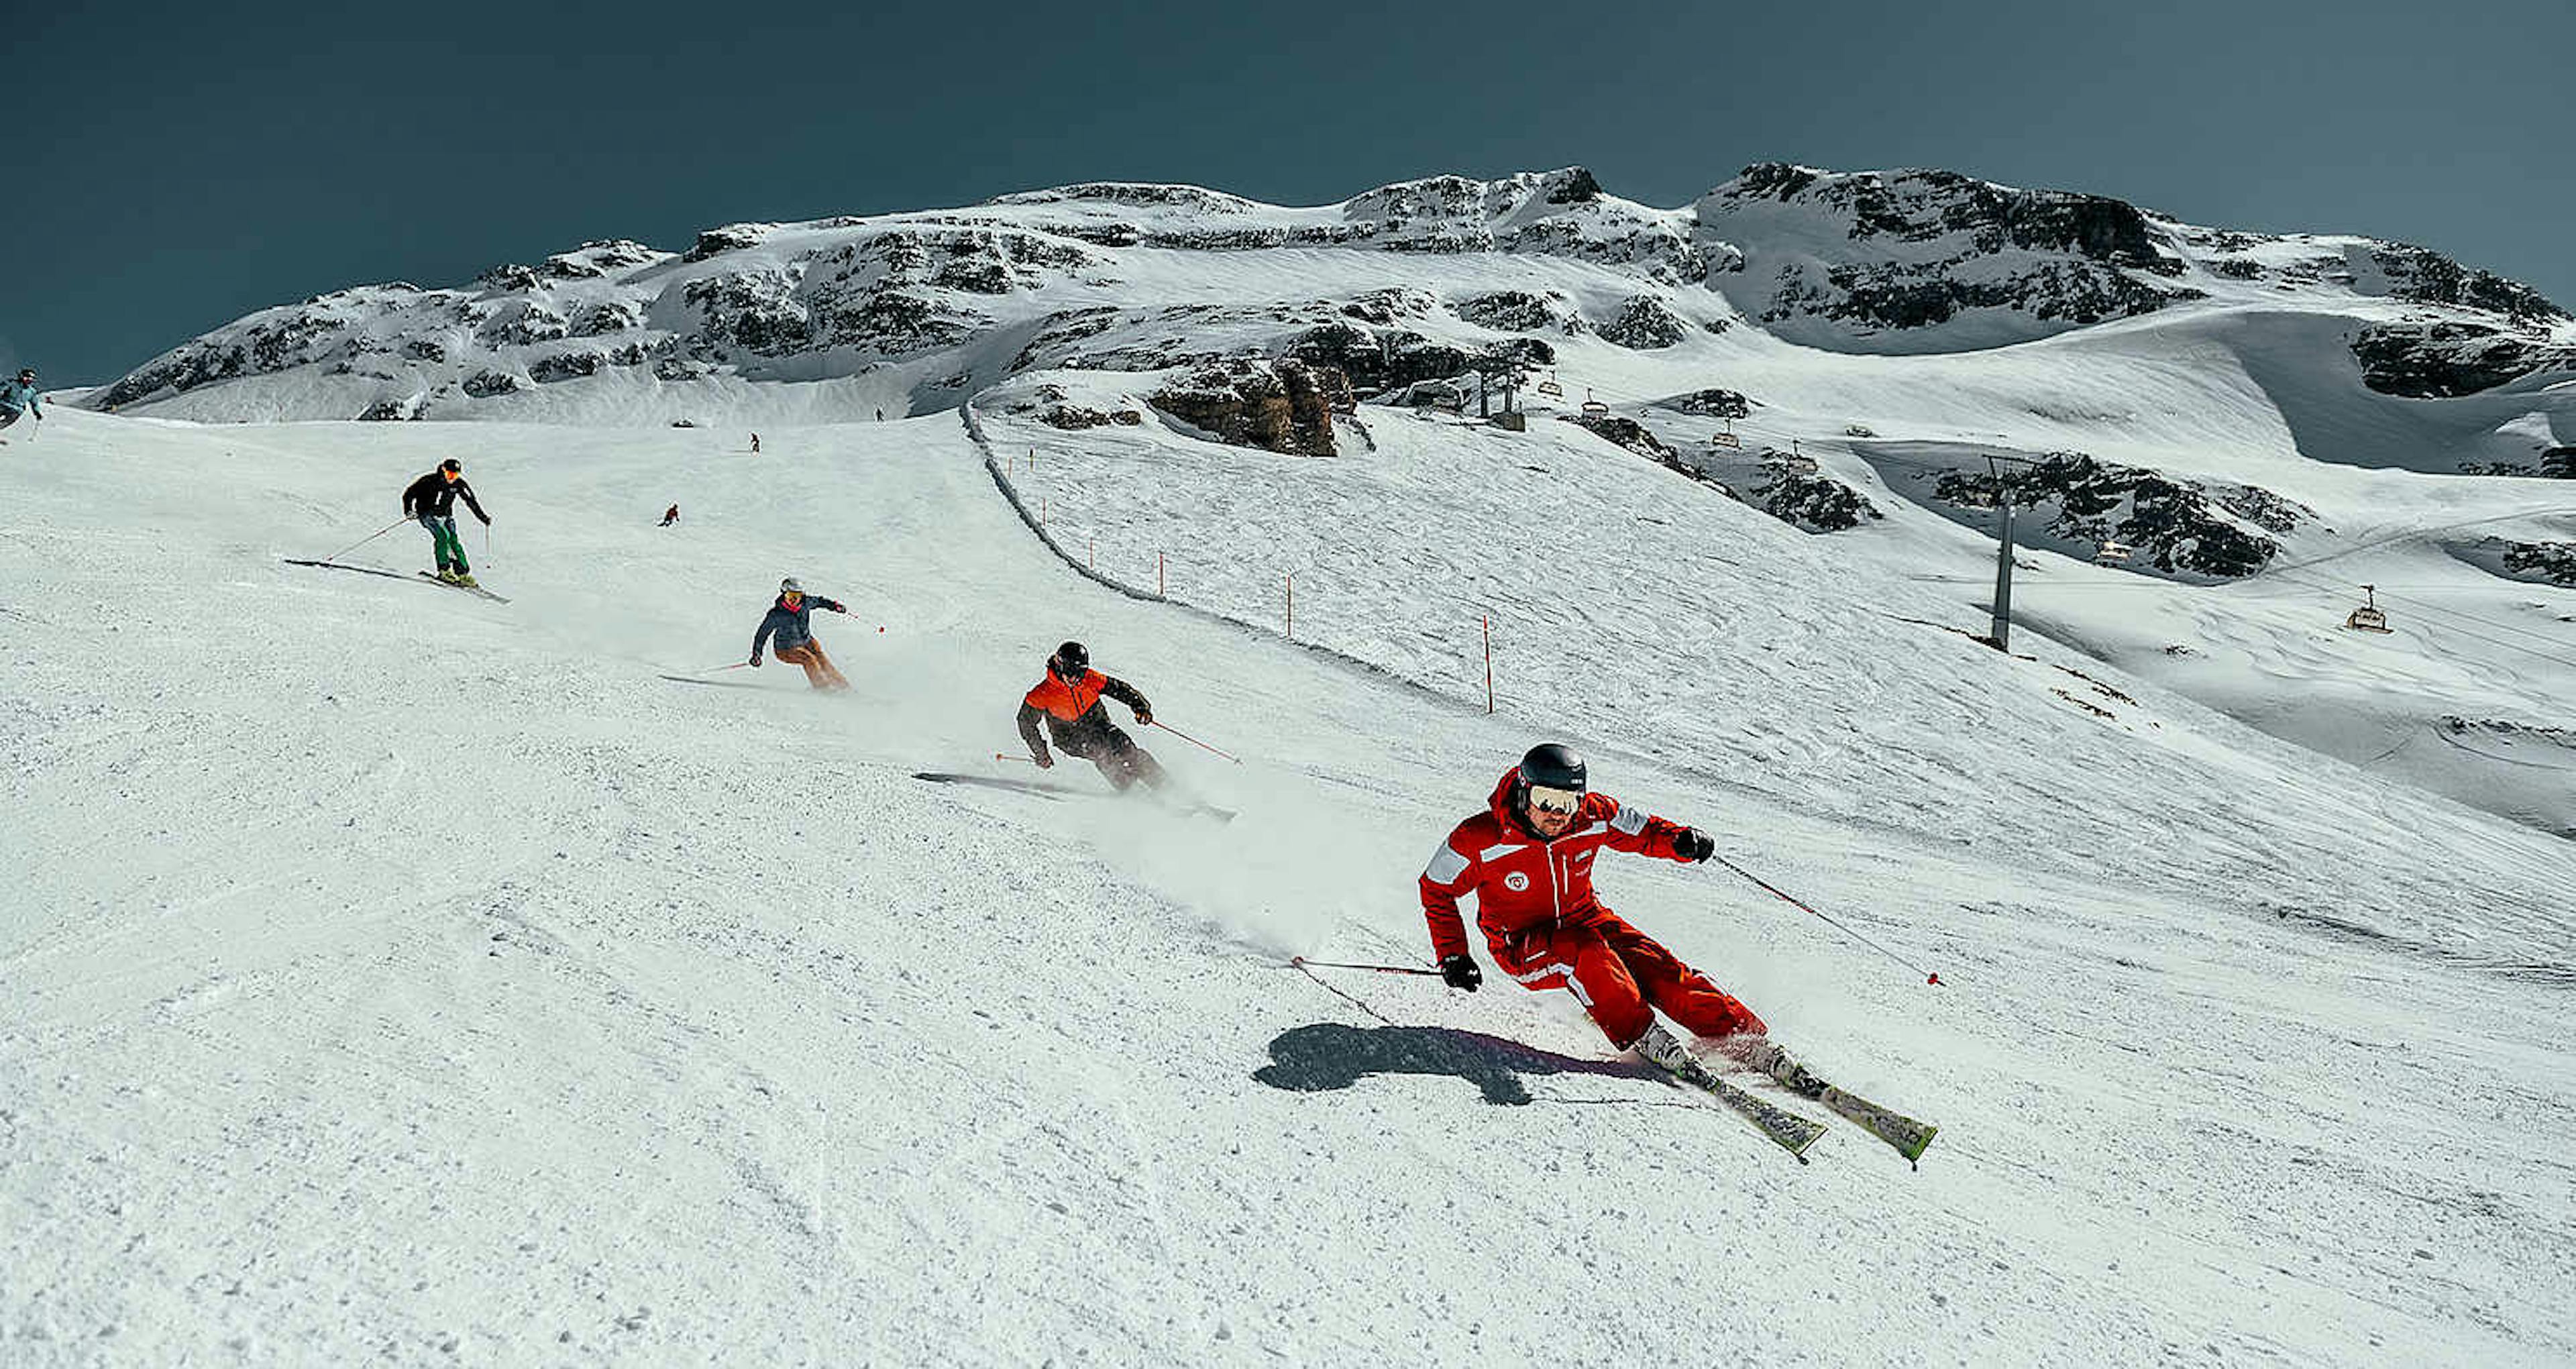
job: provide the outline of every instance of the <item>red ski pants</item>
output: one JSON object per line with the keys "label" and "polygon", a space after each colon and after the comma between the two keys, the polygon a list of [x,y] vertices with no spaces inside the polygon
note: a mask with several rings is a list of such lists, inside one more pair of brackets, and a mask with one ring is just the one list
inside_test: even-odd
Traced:
{"label": "red ski pants", "polygon": [[1658,1009],[1694,1035],[1711,1038],[1767,1031],[1764,1022],[1747,1007],[1650,938],[1605,909],[1510,942],[1520,967],[1505,964],[1516,980],[1532,990],[1564,988],[1574,995],[1613,1044],[1625,1049],[1645,1035]]}

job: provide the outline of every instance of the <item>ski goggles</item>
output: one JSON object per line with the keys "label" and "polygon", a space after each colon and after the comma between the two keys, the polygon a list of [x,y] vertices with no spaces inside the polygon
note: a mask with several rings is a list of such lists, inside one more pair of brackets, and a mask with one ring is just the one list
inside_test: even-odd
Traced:
{"label": "ski goggles", "polygon": [[784,591],[780,596],[783,601],[792,606],[800,602],[804,596],[801,591]]}
{"label": "ski goggles", "polygon": [[1570,817],[1578,810],[1585,795],[1580,791],[1533,785],[1528,792],[1528,802],[1533,811],[1563,817]]}

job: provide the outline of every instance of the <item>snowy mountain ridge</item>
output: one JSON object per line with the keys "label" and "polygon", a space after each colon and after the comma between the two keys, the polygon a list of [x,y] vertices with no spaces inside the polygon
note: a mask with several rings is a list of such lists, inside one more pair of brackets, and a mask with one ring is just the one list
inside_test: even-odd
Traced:
{"label": "snowy mountain ridge", "polygon": [[[495,266],[467,288],[355,287],[253,314],[165,353],[99,391],[99,405],[209,418],[495,418],[594,421],[602,406],[535,397],[548,386],[619,382],[607,411],[685,409],[688,382],[849,381],[837,404],[773,397],[780,421],[952,408],[962,392],[1048,360],[1084,360],[1123,370],[1249,347],[1279,352],[1290,338],[1251,308],[1206,316],[1207,300],[1299,302],[1298,254],[1341,251],[1497,259],[1490,289],[1443,291],[1425,314],[1432,331],[1586,330],[1647,351],[1746,321],[1796,343],[1839,350],[1921,352],[2004,345],[2205,300],[2343,313],[2374,321],[2374,372],[2398,393],[2458,392],[2569,364],[2564,313],[2529,289],[2417,248],[2357,238],[2256,235],[2190,227],[2100,196],[2017,190],[1944,171],[1838,174],[1764,163],[1681,209],[1659,210],[1610,195],[1581,167],[1482,181],[1448,175],[1384,186],[1331,206],[1291,209],[1191,186],[1094,182],[1012,194],[967,209],[715,227],[676,255],[622,240],[589,243],[531,266]],[[1523,283],[1510,258],[1589,265],[1537,306],[1488,304]],[[1009,360],[982,355],[1021,333],[1056,342],[1073,332],[1153,342],[1070,357],[1017,349]],[[1209,254],[1181,270],[1163,253]]]}

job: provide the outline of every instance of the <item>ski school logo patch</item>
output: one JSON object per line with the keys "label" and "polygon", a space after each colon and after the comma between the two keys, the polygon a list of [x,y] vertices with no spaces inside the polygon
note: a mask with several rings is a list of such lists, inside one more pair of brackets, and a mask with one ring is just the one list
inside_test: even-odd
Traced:
{"label": "ski school logo patch", "polygon": [[1525,892],[1530,886],[1530,879],[1526,874],[1516,872],[1507,875],[1503,881],[1506,888],[1514,892]]}

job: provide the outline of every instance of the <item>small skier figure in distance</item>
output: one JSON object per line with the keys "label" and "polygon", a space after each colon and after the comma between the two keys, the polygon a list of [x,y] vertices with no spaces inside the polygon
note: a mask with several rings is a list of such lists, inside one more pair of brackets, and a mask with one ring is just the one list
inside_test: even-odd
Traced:
{"label": "small skier figure in distance", "polygon": [[752,455],[758,455],[761,451],[761,442],[758,434],[755,432],[750,435],[750,450]]}
{"label": "small skier figure in distance", "polygon": [[802,665],[812,688],[819,690],[846,690],[851,686],[825,654],[811,630],[810,613],[815,608],[846,614],[845,605],[821,596],[807,596],[796,578],[782,579],[779,594],[757,630],[748,664],[756,668],[762,664],[762,651],[775,634],[775,655],[780,661]]}
{"label": "small skier figure in distance", "polygon": [[1050,769],[1055,761],[1039,731],[1041,717],[1057,748],[1069,755],[1091,760],[1114,789],[1124,793],[1140,780],[1154,790],[1162,788],[1167,777],[1159,762],[1112,722],[1101,699],[1105,695],[1130,707],[1139,726],[1152,725],[1152,708],[1144,696],[1129,683],[1090,668],[1089,651],[1078,641],[1066,641],[1048,659],[1046,677],[1028,691],[1016,715],[1016,726],[1035,764]]}
{"label": "small skier figure in distance", "polygon": [[488,529],[494,521],[482,508],[462,475],[461,463],[453,458],[443,461],[438,468],[414,481],[403,493],[403,514],[416,519],[432,536],[439,580],[454,585],[476,586],[452,514],[453,503],[460,497]]}
{"label": "small skier figure in distance", "polygon": [[1477,897],[1477,921],[1495,963],[1526,988],[1571,990],[1611,1043],[1672,1070],[1689,1058],[1685,1047],[1655,1018],[1658,1010],[1701,1038],[1738,1038],[1728,1053],[1743,1055],[1767,1029],[1750,1009],[1597,901],[1592,887],[1593,859],[1602,848],[1695,864],[1714,854],[1713,838],[1588,789],[1586,762],[1568,746],[1538,745],[1500,779],[1485,810],[1464,819],[1435,851],[1418,884],[1441,976],[1450,986],[1473,992],[1482,980],[1465,934],[1458,900],[1472,891]]}
{"label": "small skier figure in distance", "polygon": [[14,381],[0,385],[0,430],[15,424],[23,414],[32,415],[38,423],[44,419],[39,404],[39,396],[35,385],[37,374],[33,367],[20,370]]}
{"label": "small skier figure in distance", "polygon": [[675,524],[680,519],[680,508],[675,502],[669,508],[659,526],[666,528]]}

